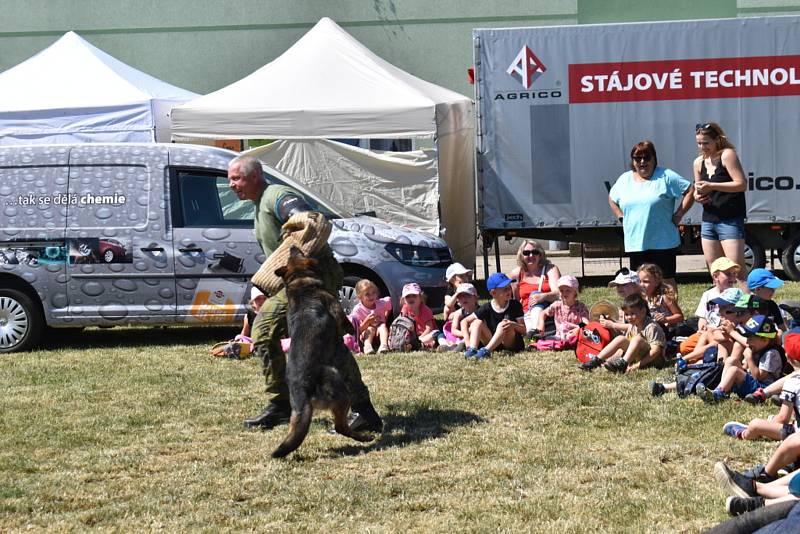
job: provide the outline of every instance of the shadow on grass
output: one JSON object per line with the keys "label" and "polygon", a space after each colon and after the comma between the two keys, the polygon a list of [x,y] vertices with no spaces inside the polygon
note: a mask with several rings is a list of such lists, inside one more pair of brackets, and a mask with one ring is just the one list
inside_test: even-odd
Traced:
{"label": "shadow on grass", "polygon": [[384,425],[384,432],[377,436],[376,440],[366,445],[350,445],[331,449],[331,453],[338,455],[357,455],[369,451],[404,446],[444,436],[456,427],[465,426],[475,423],[485,423],[486,419],[475,414],[461,410],[441,409],[403,405],[388,405],[383,415]]}
{"label": "shadow on grass", "polygon": [[44,350],[65,349],[85,349],[111,347],[135,347],[139,346],[154,347],[177,345],[212,344],[231,339],[239,332],[239,328],[214,326],[192,327],[175,326],[177,327],[129,327],[74,329],[65,329],[49,328],[39,348]]}

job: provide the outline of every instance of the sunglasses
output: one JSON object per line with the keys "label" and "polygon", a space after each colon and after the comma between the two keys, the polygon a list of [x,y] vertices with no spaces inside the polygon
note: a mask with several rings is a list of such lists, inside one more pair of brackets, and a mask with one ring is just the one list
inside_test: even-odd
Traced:
{"label": "sunglasses", "polygon": [[711,127],[710,123],[699,123],[695,125],[695,129],[697,133],[697,131],[705,130],[709,130],[712,128]]}
{"label": "sunglasses", "polygon": [[621,274],[622,275],[628,275],[632,272],[631,271],[630,269],[626,267],[622,267],[616,271],[614,275],[615,277]]}
{"label": "sunglasses", "polygon": [[538,256],[541,254],[540,251],[536,250],[522,250],[522,255],[526,257],[529,256]]}
{"label": "sunglasses", "polygon": [[652,160],[652,156],[650,155],[641,155],[637,156],[632,156],[632,160],[636,162],[648,162]]}

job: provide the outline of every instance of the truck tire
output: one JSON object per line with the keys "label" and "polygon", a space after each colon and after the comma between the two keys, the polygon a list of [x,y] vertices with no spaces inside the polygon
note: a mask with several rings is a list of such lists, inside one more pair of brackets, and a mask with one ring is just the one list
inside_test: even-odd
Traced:
{"label": "truck tire", "polygon": [[28,350],[39,342],[44,326],[44,321],[39,307],[30,296],[23,292],[14,289],[0,288],[0,353],[8,353]]}
{"label": "truck tire", "polygon": [[757,238],[746,232],[745,239],[745,249],[744,247],[745,262],[748,272],[756,268],[764,268],[766,264],[766,257],[765,250]]}
{"label": "truck tire", "polygon": [[792,235],[784,247],[781,257],[781,262],[784,271],[791,280],[796,281],[800,281],[800,232],[799,232]]}

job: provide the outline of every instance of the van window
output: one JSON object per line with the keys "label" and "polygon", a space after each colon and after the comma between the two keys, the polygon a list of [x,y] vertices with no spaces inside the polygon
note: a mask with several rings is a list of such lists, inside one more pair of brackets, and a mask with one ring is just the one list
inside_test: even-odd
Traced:
{"label": "van window", "polygon": [[173,184],[178,187],[173,187],[173,191],[177,193],[173,198],[173,214],[174,224],[179,227],[243,227],[252,228],[255,206],[253,202],[239,199],[229,187],[227,177],[214,173],[198,171],[188,171],[178,170]]}

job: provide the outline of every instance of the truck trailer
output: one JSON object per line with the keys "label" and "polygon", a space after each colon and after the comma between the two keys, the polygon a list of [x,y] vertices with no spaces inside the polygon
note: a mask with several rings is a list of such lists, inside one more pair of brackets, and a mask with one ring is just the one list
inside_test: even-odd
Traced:
{"label": "truck trailer", "polygon": [[[747,179],[746,254],[749,268],[766,265],[766,251],[778,253],[787,276],[800,281],[800,224],[798,220],[800,155],[800,16],[782,16],[667,22],[477,29],[473,31],[477,128],[478,223],[485,249],[500,237],[525,237],[586,243],[620,245],[623,236],[621,225],[608,206],[608,191],[619,176],[629,168],[631,147],[642,139],[654,142],[660,166],[671,168],[691,182],[693,161],[696,156],[695,124],[719,122],[738,151]],[[697,203],[681,220],[682,253],[699,252],[701,208]]]}

